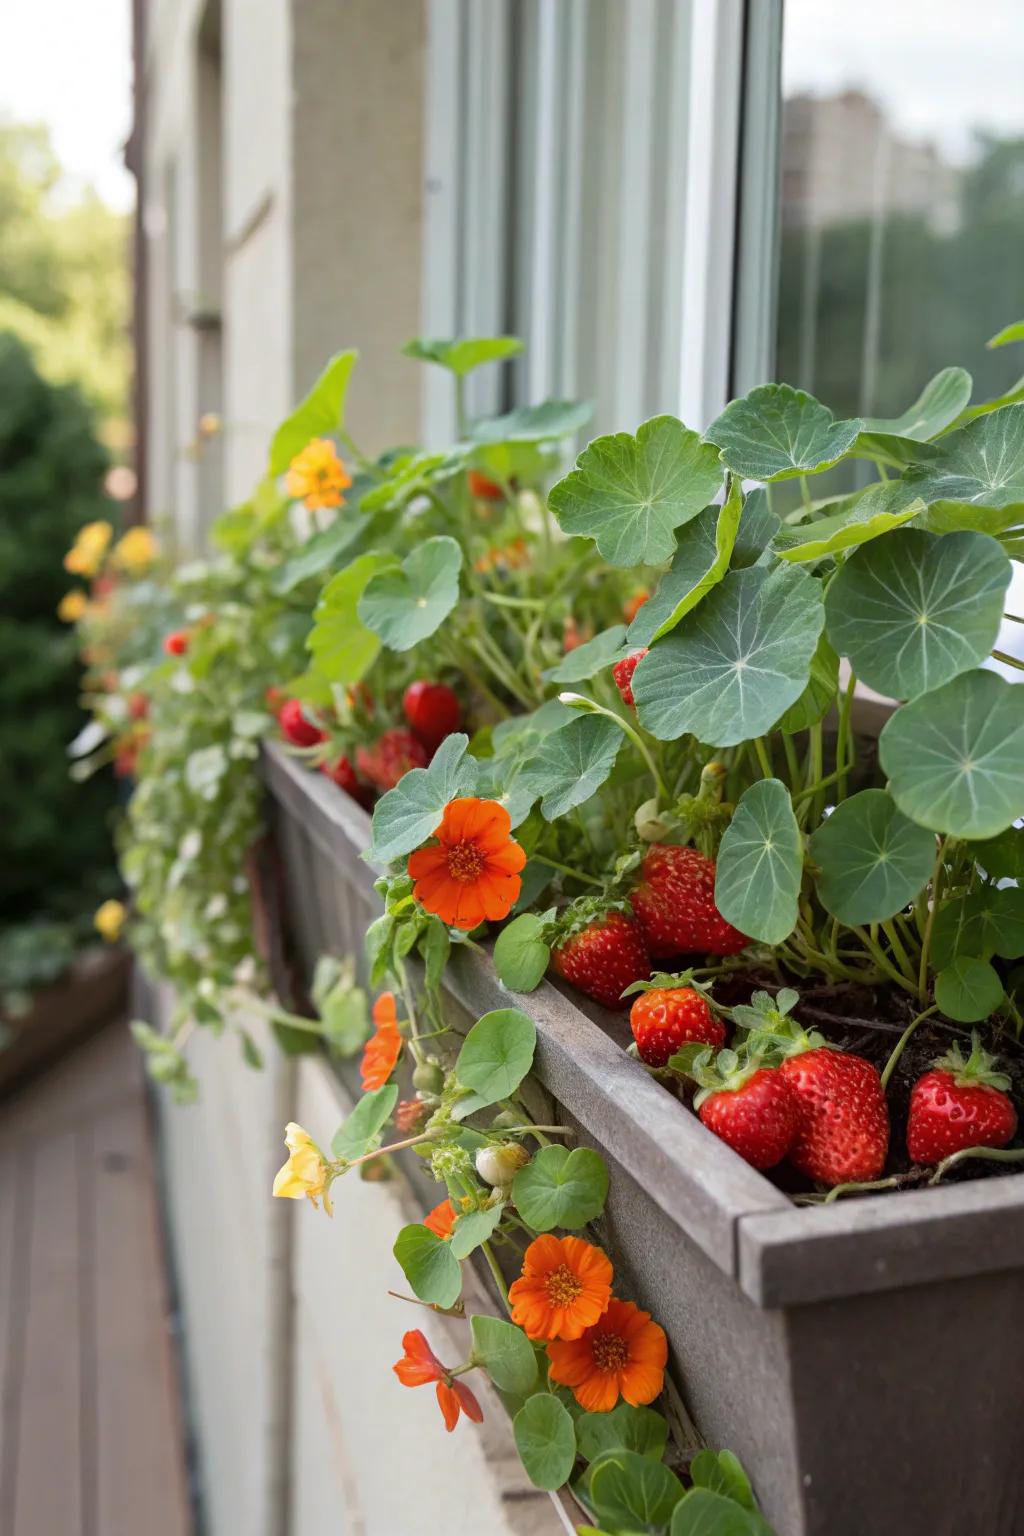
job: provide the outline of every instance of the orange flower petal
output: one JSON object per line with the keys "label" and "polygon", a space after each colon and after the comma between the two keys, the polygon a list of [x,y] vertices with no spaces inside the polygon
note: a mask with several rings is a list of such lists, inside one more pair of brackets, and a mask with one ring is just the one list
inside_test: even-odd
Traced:
{"label": "orange flower petal", "polygon": [[461,1409],[460,1398],[453,1388],[443,1381],[438,1381],[436,1389],[437,1401],[443,1416],[446,1430],[450,1433],[454,1430],[458,1421]]}
{"label": "orange flower petal", "polygon": [[372,1010],[372,1018],[375,1025],[379,1027],[386,1024],[397,1025],[397,1010],[395,997],[392,992],[386,991],[375,1000]]}
{"label": "orange flower petal", "polygon": [[402,1359],[393,1366],[393,1370],[404,1386],[416,1386],[439,1380],[444,1370],[421,1330],[411,1330],[404,1335],[402,1342],[405,1353]]}
{"label": "orange flower petal", "polygon": [[479,1423],[483,1421],[483,1413],[478,1401],[469,1387],[460,1380],[454,1380],[452,1388],[460,1402],[463,1412],[473,1421]]}
{"label": "orange flower petal", "polygon": [[439,1238],[445,1240],[450,1237],[456,1219],[456,1215],[450,1199],[445,1199],[433,1208],[424,1219],[423,1224]]}
{"label": "orange flower petal", "polygon": [[447,877],[447,855],[445,849],[440,847],[430,847],[417,850],[410,855],[407,867],[409,875],[414,881],[428,877],[436,871],[443,871]]}

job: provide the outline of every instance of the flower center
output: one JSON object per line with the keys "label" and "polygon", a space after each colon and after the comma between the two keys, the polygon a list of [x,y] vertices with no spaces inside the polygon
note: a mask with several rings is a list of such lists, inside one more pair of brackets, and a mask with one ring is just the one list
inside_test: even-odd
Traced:
{"label": "flower center", "polygon": [[566,1265],[562,1264],[548,1275],[544,1285],[553,1306],[569,1306],[583,1290],[581,1282]]}
{"label": "flower center", "polygon": [[592,1353],[595,1364],[601,1370],[608,1371],[621,1370],[628,1364],[629,1356],[628,1346],[622,1337],[611,1333],[602,1333],[595,1336],[592,1343]]}
{"label": "flower center", "polygon": [[450,877],[458,882],[470,882],[478,878],[484,867],[484,859],[476,844],[470,841],[462,841],[450,847],[447,853],[447,864]]}

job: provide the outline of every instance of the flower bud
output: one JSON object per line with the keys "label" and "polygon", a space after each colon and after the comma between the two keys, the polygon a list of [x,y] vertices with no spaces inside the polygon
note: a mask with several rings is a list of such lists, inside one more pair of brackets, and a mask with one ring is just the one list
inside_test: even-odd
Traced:
{"label": "flower bud", "polygon": [[509,1141],[485,1146],[476,1151],[475,1162],[476,1170],[483,1181],[495,1187],[509,1185],[517,1172],[530,1160],[530,1154],[520,1143]]}
{"label": "flower bud", "polygon": [[444,1084],[444,1073],[436,1061],[429,1059],[418,1063],[412,1075],[413,1086],[421,1093],[439,1094]]}

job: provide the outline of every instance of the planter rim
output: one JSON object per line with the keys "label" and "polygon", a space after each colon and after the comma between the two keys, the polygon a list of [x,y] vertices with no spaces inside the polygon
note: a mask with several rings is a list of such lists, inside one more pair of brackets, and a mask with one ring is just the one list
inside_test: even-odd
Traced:
{"label": "planter rim", "polygon": [[[454,950],[443,984],[461,1004],[479,1012],[515,1004],[534,1019],[539,1039],[534,1074],[573,1118],[632,1176],[670,1219],[758,1305],[773,1309],[1018,1267],[1024,1247],[1024,1179],[1008,1175],[933,1188],[901,1191],[896,1198],[854,1196],[827,1206],[799,1207],[717,1138],[652,1079],[585,1010],[546,980],[531,994],[509,993],[497,978],[489,956],[467,947]],[[262,748],[262,773],[272,797],[299,822],[347,881],[373,895],[374,869],[362,856],[370,843],[370,816],[323,775],[313,773],[274,742]]]}

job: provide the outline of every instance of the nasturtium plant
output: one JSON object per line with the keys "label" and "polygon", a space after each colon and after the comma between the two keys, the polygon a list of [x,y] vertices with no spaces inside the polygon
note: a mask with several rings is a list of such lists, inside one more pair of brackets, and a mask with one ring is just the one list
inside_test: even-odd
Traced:
{"label": "nasturtium plant", "polygon": [[705,440],[720,449],[722,461],[736,474],[747,479],[768,482],[821,471],[832,466],[851,449],[862,427],[861,420],[837,421],[829,410],[807,393],[785,385],[771,384],[754,389],[745,398],[731,402],[706,431]]}
{"label": "nasturtium plant", "polygon": [[803,865],[803,841],[785,785],[776,779],[765,779],[747,788],[723,837],[719,853],[715,891],[716,906],[725,918],[742,932],[768,943],[778,943],[789,936],[796,924]]}

